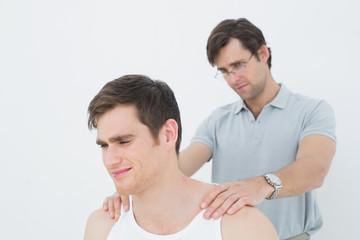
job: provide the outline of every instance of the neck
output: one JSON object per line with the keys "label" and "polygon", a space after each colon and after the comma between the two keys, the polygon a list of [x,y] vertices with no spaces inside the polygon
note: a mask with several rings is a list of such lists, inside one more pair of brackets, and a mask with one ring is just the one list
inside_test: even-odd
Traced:
{"label": "neck", "polygon": [[192,179],[184,175],[178,168],[176,164],[170,171],[169,167],[165,172],[151,188],[149,188],[142,192],[133,195],[133,212],[138,225],[149,232],[157,234],[171,234],[179,231],[187,226],[191,221],[201,210],[199,205],[202,198],[213,186]]}
{"label": "neck", "polygon": [[278,93],[280,89],[280,87],[275,81],[272,77],[270,73],[267,78],[267,80],[263,89],[259,94],[259,95],[252,99],[247,99],[245,102],[247,106],[252,113],[255,119],[258,117],[264,107],[275,98]]}

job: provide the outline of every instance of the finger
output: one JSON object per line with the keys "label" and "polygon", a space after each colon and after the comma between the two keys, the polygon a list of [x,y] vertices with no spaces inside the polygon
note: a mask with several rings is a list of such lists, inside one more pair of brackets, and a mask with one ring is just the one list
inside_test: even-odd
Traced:
{"label": "finger", "polygon": [[[204,214],[204,216],[206,219],[210,219],[212,217],[218,217],[221,213],[221,215],[228,209],[222,210],[222,213],[218,212],[218,208],[222,206],[228,198],[228,197],[232,195],[233,194],[229,191],[225,191],[216,196],[215,200],[212,201],[212,202],[207,209]],[[227,206],[230,207],[230,206],[231,205]]]}
{"label": "finger", "polygon": [[105,199],[103,203],[103,207],[104,211],[108,211],[109,210],[108,205],[108,197],[106,198]]}
{"label": "finger", "polygon": [[236,213],[238,211],[247,204],[248,200],[248,198],[246,197],[242,197],[244,198],[241,198],[232,205],[227,211],[227,213],[231,215],[232,214]]}
{"label": "finger", "polygon": [[200,206],[203,209],[207,208],[219,194],[223,192],[227,189],[227,185],[223,184],[224,185],[219,185],[213,188],[202,200]]}
{"label": "finger", "polygon": [[[240,193],[235,193],[231,194],[230,191],[226,191],[218,196],[218,198],[213,202],[215,209],[213,213],[211,214],[211,218],[216,219],[217,219],[224,215],[232,205],[238,201],[241,197]],[[220,201],[217,203],[218,199]],[[216,205],[219,203],[221,205]]]}
{"label": "finger", "polygon": [[118,195],[113,195],[113,203],[115,218],[115,220],[118,220],[121,214],[121,202],[122,204],[120,196],[117,194]]}
{"label": "finger", "polygon": [[108,197],[108,204],[107,202],[109,210],[109,215],[111,219],[114,219],[115,218],[114,207],[112,199],[114,198],[110,197],[109,199]]}
{"label": "finger", "polygon": [[[234,204],[240,199],[241,199],[241,195],[239,193],[235,193],[237,194],[228,195],[225,201],[223,201],[221,205],[216,209],[215,210],[211,216],[213,219],[217,219],[224,215],[229,209]],[[223,200],[222,198],[221,200]],[[219,196],[220,198],[220,195]]]}
{"label": "finger", "polygon": [[129,200],[129,196],[127,195],[123,195],[125,196],[121,196],[121,200],[123,205],[124,210],[127,212],[129,209],[130,205]]}

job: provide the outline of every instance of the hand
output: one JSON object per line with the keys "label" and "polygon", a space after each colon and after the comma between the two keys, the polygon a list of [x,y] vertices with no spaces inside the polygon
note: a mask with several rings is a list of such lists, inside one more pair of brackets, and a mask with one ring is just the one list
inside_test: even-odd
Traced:
{"label": "hand", "polygon": [[214,187],[212,191],[207,194],[203,199],[200,205],[202,209],[208,208],[207,209],[204,214],[204,219],[209,219],[211,218],[216,219],[220,217],[225,213],[232,214],[236,212],[246,205],[251,206],[255,206],[261,203],[265,198],[271,195],[274,189],[270,184],[268,184],[263,176],[260,176],[246,180],[226,183]]}
{"label": "hand", "polygon": [[106,197],[103,203],[103,208],[104,210],[109,212],[109,214],[110,218],[114,219],[117,221],[119,218],[121,214],[121,204],[123,204],[123,207],[126,212],[129,210],[129,197],[127,196],[120,196],[116,191],[113,195]]}

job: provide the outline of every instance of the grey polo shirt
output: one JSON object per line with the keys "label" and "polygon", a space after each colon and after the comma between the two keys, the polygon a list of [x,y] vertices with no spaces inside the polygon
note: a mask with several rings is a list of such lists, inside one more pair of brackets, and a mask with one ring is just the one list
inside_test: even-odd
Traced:
{"label": "grey polo shirt", "polygon": [[[319,134],[327,136],[335,140],[335,119],[333,110],[329,104],[322,100],[318,100],[292,93],[282,84],[279,92],[273,100],[263,108],[256,120],[242,100],[216,109],[199,127],[192,141],[206,144],[212,150],[212,182],[217,183],[222,183],[246,179],[276,171],[295,161],[296,155],[300,141],[306,136],[312,134]],[[322,219],[316,201],[315,190],[299,196],[270,200],[266,200],[257,207],[269,217],[282,239],[306,232],[313,235],[322,225]]]}

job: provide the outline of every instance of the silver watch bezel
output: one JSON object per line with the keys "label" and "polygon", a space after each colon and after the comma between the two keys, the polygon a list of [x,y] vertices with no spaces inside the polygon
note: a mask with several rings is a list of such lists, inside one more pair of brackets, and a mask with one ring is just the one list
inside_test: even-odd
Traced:
{"label": "silver watch bezel", "polygon": [[275,189],[275,190],[272,195],[268,198],[265,199],[270,200],[276,198],[280,191],[282,187],[282,183],[280,178],[274,174],[272,173],[266,173],[268,174],[264,174],[264,176],[268,183],[274,187]]}

